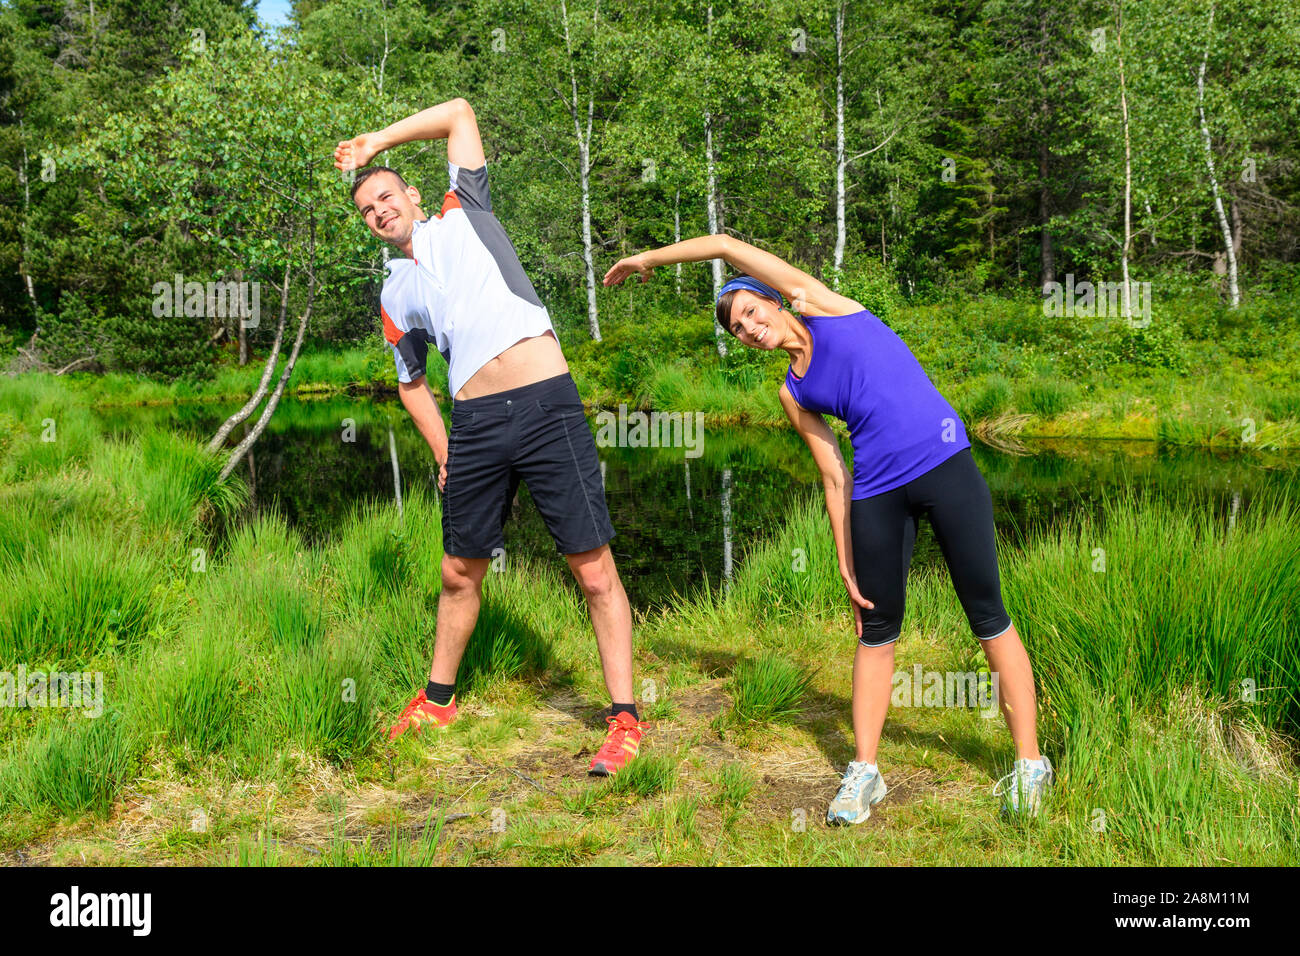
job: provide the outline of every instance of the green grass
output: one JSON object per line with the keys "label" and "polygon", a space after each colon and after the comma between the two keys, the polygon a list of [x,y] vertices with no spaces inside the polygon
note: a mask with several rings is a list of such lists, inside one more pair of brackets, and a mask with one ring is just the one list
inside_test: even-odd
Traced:
{"label": "green grass", "polygon": [[378,692],[368,644],[355,641],[337,641],[289,651],[277,657],[275,672],[265,704],[270,717],[263,731],[276,741],[296,743],[306,750],[340,762],[367,751],[375,741],[378,731],[376,716]]}
{"label": "green grass", "polygon": [[1067,411],[1077,401],[1078,389],[1073,383],[1056,377],[1038,377],[1023,383],[1016,391],[1015,403],[1018,408],[1045,418],[1053,418]]}
{"label": "green grass", "polygon": [[[604,731],[599,710],[608,704],[586,605],[563,563],[510,560],[484,582],[484,603],[457,685],[463,716],[453,727],[388,744],[382,731],[426,678],[440,596],[438,503],[410,490],[401,516],[390,504],[357,510],[325,544],[308,544],[275,512],[241,520],[242,485],[213,483],[208,463],[185,439],[143,431],[120,440],[94,432],[77,453],[39,461],[22,433],[0,448],[0,667],[68,664],[103,674],[109,711],[98,719],[52,708],[0,708],[0,855],[21,850],[34,860],[269,865],[587,864],[860,865],[899,859],[953,865],[1296,865],[1299,827],[1295,739],[1300,738],[1300,512],[1293,498],[1254,496],[1233,523],[1176,491],[1122,495],[1000,554],[1004,598],[1031,655],[1039,691],[1041,740],[1059,780],[1043,818],[1023,826],[1001,821],[989,791],[1014,756],[1003,724],[962,708],[892,708],[879,758],[888,781],[904,781],[861,832],[828,831],[819,819],[851,754],[851,624],[820,497],[809,495],[770,537],[753,541],[725,593],[705,588],[635,620],[636,679],[653,678],[661,692],[638,758],[612,781],[590,781],[583,772]],[[984,664],[943,568],[914,568],[897,666],[977,670]],[[0,383],[0,413],[18,416],[25,401],[75,410],[65,384]],[[199,806],[212,821],[206,833],[190,832],[187,813]],[[1048,384],[1036,400],[1047,411],[1057,392]]]}
{"label": "green grass", "polygon": [[106,539],[72,523],[50,538],[45,554],[21,563],[8,562],[1,571],[6,585],[0,592],[0,663],[7,665],[25,660],[80,666],[112,647],[140,642],[164,621],[155,592],[165,576],[158,556],[137,542]]}
{"label": "green grass", "polygon": [[360,843],[348,841],[341,826],[336,828],[333,841],[319,859],[319,865],[350,867],[374,866],[395,867],[420,867],[434,865],[441,862],[438,857],[439,841],[445,826],[445,814],[438,814],[436,820],[431,810],[429,817],[422,826],[418,837],[410,838],[394,825],[387,834],[387,848],[373,846],[373,836],[368,834]]}
{"label": "green grass", "polygon": [[1011,406],[1013,385],[1011,380],[1004,375],[994,373],[986,376],[967,392],[964,398],[957,399],[956,409],[964,420],[973,422],[997,417]]}
{"label": "green grass", "polygon": [[1107,502],[1104,522],[1088,517],[1067,521],[1056,533],[1038,536],[1021,553],[1004,555],[1012,570],[1004,584],[1004,601],[1018,610],[1018,629],[1034,652],[1039,682],[1066,721],[1100,707],[1111,708],[1122,727],[1128,711],[1110,702],[1169,701],[1182,687],[1201,686],[1217,701],[1237,704],[1253,686],[1250,707],[1268,728],[1293,733],[1300,731],[1300,630],[1300,554],[1295,545],[1300,524],[1296,501],[1287,497],[1257,499],[1231,530],[1206,508],[1169,494],[1151,502],[1129,493]]}
{"label": "green grass", "polygon": [[735,718],[740,722],[791,721],[801,713],[803,699],[813,679],[800,665],[777,653],[767,652],[757,657],[741,659],[731,676],[731,693]]}
{"label": "green grass", "polygon": [[88,812],[100,818],[107,816],[131,772],[136,751],[120,713],[110,710],[98,719],[73,714],[69,720],[46,720],[24,741],[16,745],[0,768],[0,808],[17,807],[32,813],[45,809],[72,817]]}
{"label": "green grass", "polygon": [[248,661],[239,642],[221,628],[193,631],[174,647],[155,647],[132,675],[139,685],[129,689],[129,697],[134,703],[133,714],[142,736],[155,733],[177,754],[193,753],[201,757],[221,750],[246,731],[248,708],[246,698],[252,678]]}

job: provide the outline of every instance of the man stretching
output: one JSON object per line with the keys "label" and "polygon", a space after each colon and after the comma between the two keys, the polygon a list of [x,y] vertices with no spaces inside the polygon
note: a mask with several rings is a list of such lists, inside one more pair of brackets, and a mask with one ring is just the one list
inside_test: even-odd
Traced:
{"label": "man stretching", "polygon": [[[334,166],[344,171],[362,169],[381,151],[412,141],[446,138],[450,185],[434,218],[423,213],[420,192],[389,167],[373,166],[356,173],[350,193],[371,233],[399,249],[405,258],[390,259],[380,299],[384,335],[393,348],[401,399],[439,463],[438,487],[442,492],[443,555],[434,654],[427,687],[418,691],[389,732],[391,740],[410,727],[444,726],[456,718],[455,677],[480,609],[482,581],[494,552],[504,546],[503,526],[522,478],[586,597],[612,707],[606,739],[588,767],[591,775],[613,775],[635,756],[644,730],[635,706],[631,662],[631,610],[607,542],[615,535],[607,510],[597,454],[580,398],[548,316],[491,205],[485,158],[474,111],[464,98],[455,98],[381,129],[337,144]],[[449,390],[454,399],[449,436],[426,380],[426,357],[431,342],[448,363]]]}

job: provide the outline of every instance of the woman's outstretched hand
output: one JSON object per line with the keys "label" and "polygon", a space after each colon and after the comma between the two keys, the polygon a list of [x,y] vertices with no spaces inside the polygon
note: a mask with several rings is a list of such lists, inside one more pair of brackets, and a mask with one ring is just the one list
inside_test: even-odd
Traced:
{"label": "woman's outstretched hand", "polygon": [[862,608],[873,609],[875,604],[863,597],[859,591],[854,577],[845,573],[842,578],[848,592],[855,619],[856,636],[861,639],[862,635],[862,619],[861,612]]}
{"label": "woman's outstretched hand", "polygon": [[648,280],[654,267],[646,264],[643,253],[619,260],[619,261],[607,271],[602,283],[607,286],[621,283],[626,278],[634,273],[640,274],[642,284]]}

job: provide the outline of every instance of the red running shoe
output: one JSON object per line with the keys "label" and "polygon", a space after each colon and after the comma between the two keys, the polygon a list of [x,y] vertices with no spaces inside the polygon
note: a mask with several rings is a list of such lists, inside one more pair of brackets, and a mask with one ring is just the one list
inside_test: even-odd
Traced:
{"label": "red running shoe", "polygon": [[418,733],[425,724],[437,727],[445,726],[456,718],[457,712],[455,697],[445,706],[437,705],[427,699],[425,689],[420,689],[415,697],[402,712],[397,722],[389,731],[388,740],[394,739],[411,726]]}
{"label": "red running shoe", "polygon": [[640,722],[627,712],[621,712],[615,716],[607,717],[606,721],[610,725],[605,742],[593,759],[588,771],[589,775],[600,776],[609,776],[615,774],[635,757],[644,731],[649,729],[649,724]]}

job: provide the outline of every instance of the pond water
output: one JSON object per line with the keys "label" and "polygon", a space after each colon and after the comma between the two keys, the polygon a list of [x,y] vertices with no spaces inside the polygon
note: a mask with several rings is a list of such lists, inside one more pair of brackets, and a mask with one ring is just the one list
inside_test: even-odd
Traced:
{"label": "pond water", "polygon": [[[742,564],[747,550],[774,534],[800,499],[822,497],[820,478],[805,444],[791,428],[710,427],[706,419],[703,438],[687,457],[687,448],[599,447],[608,504],[617,536],[610,542],[632,605],[648,609],[662,604],[673,592],[692,594],[706,581],[715,589]],[[1139,494],[1188,494],[1221,517],[1243,513],[1262,492],[1286,489],[1300,492],[1300,456],[1271,453],[1220,454],[1138,442],[1082,440],[1032,443],[1014,454],[974,441],[973,454],[991,489],[999,536],[1015,547],[1081,510],[1099,513],[1103,497],[1131,487]],[[389,436],[391,429],[404,491],[417,483],[436,496],[434,456],[399,402],[365,397],[283,401],[241,472],[253,492],[250,510],[277,508],[310,544],[328,541],[354,506],[395,496]],[[124,435],[146,424],[170,428],[206,441],[238,402],[99,409],[97,414],[108,429]],[[523,485],[506,528],[507,554],[563,561]],[[932,532],[922,520],[912,567],[943,561]],[[842,444],[845,461],[852,462],[847,439]],[[599,425],[593,412],[587,419],[595,433]]]}

